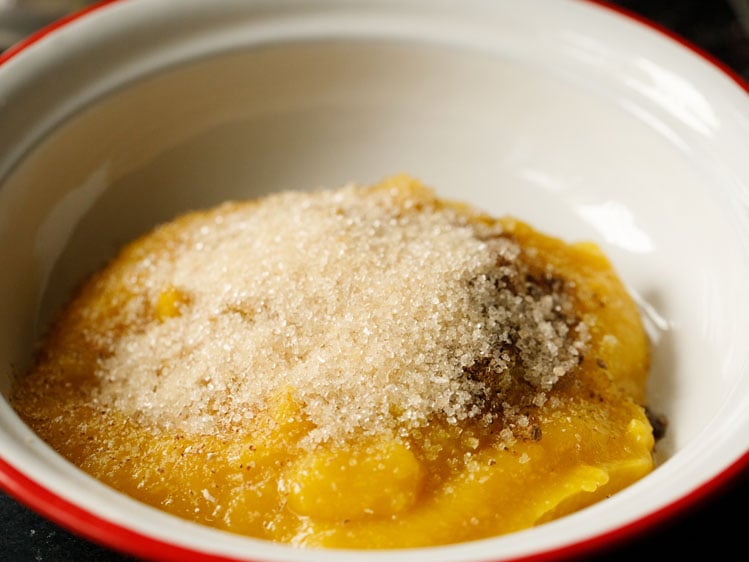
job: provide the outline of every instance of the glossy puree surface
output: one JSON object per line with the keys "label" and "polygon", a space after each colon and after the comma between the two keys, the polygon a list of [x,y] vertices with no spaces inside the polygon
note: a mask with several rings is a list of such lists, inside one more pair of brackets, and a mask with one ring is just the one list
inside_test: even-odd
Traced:
{"label": "glossy puree surface", "polygon": [[[107,266],[84,283],[42,342],[34,369],[17,381],[11,402],[23,419],[55,450],[95,478],[139,500],[180,517],[231,532],[308,547],[394,548],[458,542],[503,534],[541,524],[607,498],[652,471],[653,430],[644,410],[649,360],[648,342],[637,308],[605,255],[591,242],[569,244],[549,236],[512,217],[494,219],[462,205],[441,201],[411,177],[395,176],[364,193],[387,189],[420,213],[447,206],[466,221],[487,224],[520,247],[523,265],[535,275],[562,280],[576,317],[587,326],[588,338],[578,364],[538,397],[538,388],[527,387],[530,398],[521,396],[524,385],[513,388],[492,411],[518,410],[518,416],[468,416],[458,421],[436,413],[422,423],[380,431],[349,431],[345,439],[306,440],[314,426],[292,385],[281,387],[247,420],[204,432],[155,423],[95,398],[107,380],[96,374],[111,350],[106,343],[153,324],[166,325],[190,308],[193,297],[178,286],[164,285],[156,293],[146,292],[144,260],[169,259],[186,248],[179,242],[186,231],[197,230],[223,213],[232,213],[258,202],[240,202],[185,215],[126,246]],[[123,312],[136,300],[140,303],[137,322]]]}

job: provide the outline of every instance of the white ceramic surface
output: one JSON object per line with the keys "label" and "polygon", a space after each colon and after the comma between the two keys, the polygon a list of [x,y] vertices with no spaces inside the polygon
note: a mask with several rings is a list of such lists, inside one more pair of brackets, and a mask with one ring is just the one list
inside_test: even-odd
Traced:
{"label": "white ceramic surface", "polygon": [[[33,340],[76,282],[132,237],[184,210],[271,191],[371,182],[401,170],[417,176],[443,196],[468,201],[494,214],[513,214],[550,233],[569,240],[592,239],[603,247],[644,309],[654,347],[649,406],[669,419],[668,435],[658,446],[658,468],[643,480],[602,503],[539,528],[498,538],[433,549],[388,552],[388,561],[505,560],[580,551],[629,532],[669,512],[746,461],[749,442],[749,196],[749,97],[743,87],[705,60],[665,36],[592,3],[571,0],[367,1],[122,0],[82,16],[37,40],[0,65],[0,390],[7,394],[12,374],[28,364]],[[376,553],[298,551],[201,527],[139,504],[93,481],[51,451],[0,401],[0,485],[82,533],[138,554],[176,559],[188,551],[194,559],[362,561],[380,559]]]}

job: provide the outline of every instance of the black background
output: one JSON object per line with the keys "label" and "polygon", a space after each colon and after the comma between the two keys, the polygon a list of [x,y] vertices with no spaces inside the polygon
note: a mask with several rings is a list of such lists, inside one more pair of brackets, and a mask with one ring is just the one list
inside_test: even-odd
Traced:
{"label": "black background", "polygon": [[[746,559],[747,527],[746,523],[749,510],[749,475],[746,471],[721,487],[713,494],[672,519],[634,537],[627,538],[603,551],[583,559],[590,562],[617,560],[650,560],[657,555],[668,559],[707,552],[724,559]],[[749,81],[749,34],[739,18],[736,2],[713,0],[623,0],[609,3],[625,8],[670,30],[711,55],[743,78]],[[0,492],[0,560],[16,562],[44,562],[69,561],[126,562],[134,559],[86,541],[51,523]]]}

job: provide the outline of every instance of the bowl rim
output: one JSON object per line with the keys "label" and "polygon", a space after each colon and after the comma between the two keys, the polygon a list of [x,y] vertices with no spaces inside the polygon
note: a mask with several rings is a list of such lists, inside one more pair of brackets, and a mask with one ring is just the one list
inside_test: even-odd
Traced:
{"label": "bowl rim", "polygon": [[[76,534],[98,544],[125,554],[138,556],[149,560],[180,561],[188,559],[198,562],[235,562],[251,560],[261,562],[262,558],[238,559],[230,556],[202,551],[150,536],[96,514],[62,497],[27,475],[4,459],[0,451],[0,490],[47,519]],[[644,535],[666,521],[695,509],[713,495],[727,489],[749,471],[749,450],[711,478],[695,487],[691,492],[667,504],[628,523],[574,543],[530,554],[500,559],[504,562],[531,562],[554,559],[571,559],[614,547],[628,539]],[[677,33],[622,6],[611,4],[604,0],[575,0],[580,3],[600,8],[653,31],[711,65],[749,95],[749,82],[725,63]],[[124,4],[127,0],[98,0],[47,25],[0,53],[0,67],[43,40],[71,24],[116,4]]]}

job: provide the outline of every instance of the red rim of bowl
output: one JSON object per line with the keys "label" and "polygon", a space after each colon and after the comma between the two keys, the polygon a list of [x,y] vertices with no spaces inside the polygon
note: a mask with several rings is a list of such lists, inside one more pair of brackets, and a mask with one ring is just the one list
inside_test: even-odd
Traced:
{"label": "red rim of bowl", "polygon": [[[235,562],[240,559],[195,550],[148,536],[101,517],[59,496],[25,475],[0,456],[0,486],[5,492],[36,512],[74,533],[101,545],[128,554],[151,560],[175,562],[188,559],[198,562]],[[737,480],[739,476],[749,471],[749,451],[735,462],[688,494],[656,511],[620,527],[577,543],[531,555],[516,557],[515,562],[525,562],[578,557],[613,548],[627,539],[643,535],[665,522],[685,513]],[[735,71],[718,59],[671,30],[631,11],[603,0],[578,0],[603,8],[660,33],[716,67],[749,95],[749,84]],[[37,31],[0,54],[0,66],[20,53],[61,28],[105,7],[126,0],[102,0],[62,18]]]}

